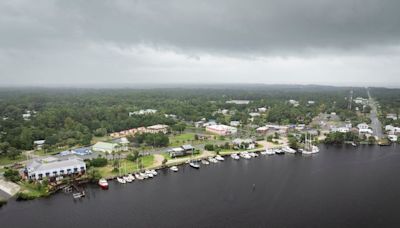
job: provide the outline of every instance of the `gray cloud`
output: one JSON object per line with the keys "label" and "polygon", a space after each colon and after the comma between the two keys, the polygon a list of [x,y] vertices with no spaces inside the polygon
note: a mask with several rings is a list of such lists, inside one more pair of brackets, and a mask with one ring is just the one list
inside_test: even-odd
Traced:
{"label": "gray cloud", "polygon": [[[114,74],[117,79],[128,81],[143,80],[142,75],[157,77],[161,80],[168,81],[168,76],[175,81],[197,81],[189,75],[199,76],[203,72],[221,77],[227,58],[236,58],[241,59],[242,70],[256,68],[254,81],[269,82],[262,73],[273,73],[284,76],[288,73],[271,64],[270,58],[299,58],[304,60],[304,65],[316,65],[318,61],[328,64],[330,58],[343,57],[343,61],[351,61],[354,56],[365,61],[356,65],[361,68],[369,66],[371,62],[380,61],[389,68],[387,76],[382,77],[385,81],[393,80],[398,71],[393,67],[399,55],[400,37],[400,0],[300,0],[294,1],[284,0],[218,1],[206,0],[202,1],[186,0],[134,1],[122,0],[50,1],[5,0],[0,3],[0,82],[13,84],[22,82],[33,83],[29,76],[54,83],[58,82],[69,83],[99,80],[106,83],[110,74]],[[342,65],[338,77],[345,80],[350,72],[356,71],[353,66]],[[298,73],[299,81],[312,82],[308,72],[314,68],[306,68]],[[373,74],[363,73],[358,79],[368,77],[373,81]],[[293,82],[293,76],[287,76],[287,82]],[[244,75],[235,75],[242,81]],[[288,61],[288,67],[292,66],[293,62]],[[170,53],[178,53],[181,57]],[[322,62],[318,58],[325,58]],[[211,81],[216,79],[211,76]]]}

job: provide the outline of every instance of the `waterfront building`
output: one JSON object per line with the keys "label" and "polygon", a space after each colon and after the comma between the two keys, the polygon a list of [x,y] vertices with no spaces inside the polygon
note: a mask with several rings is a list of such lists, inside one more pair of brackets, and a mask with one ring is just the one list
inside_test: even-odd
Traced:
{"label": "waterfront building", "polygon": [[223,136],[227,135],[234,134],[237,132],[237,128],[225,125],[220,124],[218,125],[214,125],[208,126],[206,127],[206,131],[219,135]]}
{"label": "waterfront building", "polygon": [[188,155],[192,153],[196,149],[191,145],[188,144],[184,145],[180,146],[182,147],[171,148],[168,152],[172,158]]}
{"label": "waterfront building", "polygon": [[25,172],[24,172],[27,178],[33,180],[40,180],[46,177],[49,178],[61,176],[79,174],[83,174],[86,170],[86,165],[84,161],[76,156],[71,156],[73,157],[63,158],[49,157],[31,160],[26,166]]}

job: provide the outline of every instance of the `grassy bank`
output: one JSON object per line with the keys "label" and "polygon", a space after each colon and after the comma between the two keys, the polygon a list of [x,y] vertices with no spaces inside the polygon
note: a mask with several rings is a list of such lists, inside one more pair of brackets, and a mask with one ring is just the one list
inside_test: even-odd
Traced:
{"label": "grassy bank", "polygon": [[47,196],[50,194],[48,190],[47,184],[33,183],[24,182],[20,182],[20,186],[21,188],[20,192],[17,193],[17,200],[30,200],[42,197]]}
{"label": "grassy bank", "polygon": [[[104,167],[96,168],[99,172],[102,177],[109,178],[116,176],[120,174],[132,173],[140,171],[139,164],[138,162],[134,162],[124,159],[122,159],[118,162],[120,162],[120,169],[119,171],[115,171],[113,165],[113,161],[111,161],[108,165]],[[154,155],[149,155],[141,157],[140,158],[143,169],[150,168],[154,163]]]}

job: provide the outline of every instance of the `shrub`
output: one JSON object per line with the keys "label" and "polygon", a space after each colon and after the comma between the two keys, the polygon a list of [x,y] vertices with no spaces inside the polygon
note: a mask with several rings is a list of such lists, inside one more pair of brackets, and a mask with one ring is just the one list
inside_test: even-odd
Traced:
{"label": "shrub", "polygon": [[4,173],[4,177],[8,180],[13,182],[17,182],[21,180],[21,176],[20,176],[18,171],[14,169],[7,169]]}
{"label": "shrub", "polygon": [[99,158],[95,158],[91,160],[90,161],[90,166],[97,167],[103,167],[107,165],[108,164],[108,160],[106,158],[98,157]]}

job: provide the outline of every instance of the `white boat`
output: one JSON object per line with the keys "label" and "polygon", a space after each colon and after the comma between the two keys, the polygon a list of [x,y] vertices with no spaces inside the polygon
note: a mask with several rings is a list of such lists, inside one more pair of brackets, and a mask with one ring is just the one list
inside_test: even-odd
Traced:
{"label": "white boat", "polygon": [[200,168],[200,164],[197,162],[195,161],[190,162],[189,164],[192,168],[199,169]]}
{"label": "white boat", "polygon": [[152,176],[156,176],[158,174],[156,170],[152,169],[153,170],[148,170],[154,175]]}
{"label": "white boat", "polygon": [[143,177],[143,179],[146,179],[150,177],[145,173],[142,172],[138,174],[141,174],[139,175]]}
{"label": "white boat", "polygon": [[353,142],[350,144],[354,147],[357,147],[357,144],[354,142]]}
{"label": "white boat", "polygon": [[133,181],[127,176],[124,176],[122,178],[127,182],[125,183],[129,183]]}
{"label": "white boat", "polygon": [[254,152],[249,152],[251,153],[247,153],[252,157],[258,157],[258,154]]}
{"label": "white boat", "polygon": [[171,170],[175,172],[178,172],[178,167],[177,166],[174,166],[170,167],[170,171]]}
{"label": "white boat", "polygon": [[117,177],[117,181],[122,184],[126,184],[126,183],[125,179],[121,177]]}
{"label": "white boat", "polygon": [[136,180],[135,179],[135,178],[132,174],[128,174],[128,178],[132,181]]}
{"label": "white boat", "polygon": [[219,163],[217,162],[219,161],[214,158],[210,157],[208,160],[210,161],[208,162],[215,163]]}
{"label": "white boat", "polygon": [[139,180],[143,180],[144,178],[138,173],[136,173],[135,176],[136,179]]}
{"label": "white boat", "polygon": [[293,154],[296,153],[296,150],[293,149],[288,146],[283,147],[282,149],[285,153],[289,153]]}
{"label": "white boat", "polygon": [[201,163],[205,165],[209,165],[211,163],[209,161],[205,160],[201,160]]}
{"label": "white boat", "polygon": [[225,160],[222,156],[218,155],[214,158],[219,161],[224,161]]}
{"label": "white boat", "polygon": [[248,152],[244,151],[246,152],[242,152],[240,153],[240,157],[241,157],[245,159],[250,159],[253,157],[251,156],[250,156]]}
{"label": "white boat", "polygon": [[283,150],[279,149],[276,149],[274,150],[275,154],[281,155],[285,153]]}
{"label": "white boat", "polygon": [[236,154],[231,154],[231,158],[233,158],[234,160],[238,160],[241,158]]}
{"label": "white boat", "polygon": [[311,148],[311,150],[305,150],[307,149],[302,150],[302,154],[307,155],[315,154],[319,152],[319,148],[318,147],[313,145]]}
{"label": "white boat", "polygon": [[103,178],[102,178],[98,181],[98,185],[103,189],[108,189],[109,185],[107,180]]}
{"label": "white boat", "polygon": [[148,170],[146,170],[145,173],[149,178],[153,178],[154,176],[152,172]]}
{"label": "white boat", "polygon": [[309,155],[314,154],[319,152],[319,148],[317,146],[313,145],[312,144],[311,134],[309,139],[308,140],[307,135],[306,133],[305,143],[305,147],[302,151],[302,154],[307,155]]}
{"label": "white boat", "polygon": [[261,155],[267,155],[268,153],[268,149],[265,150],[260,152]]}
{"label": "white boat", "polygon": [[272,149],[267,149],[266,152],[267,155],[274,155],[275,153],[276,152]]}

